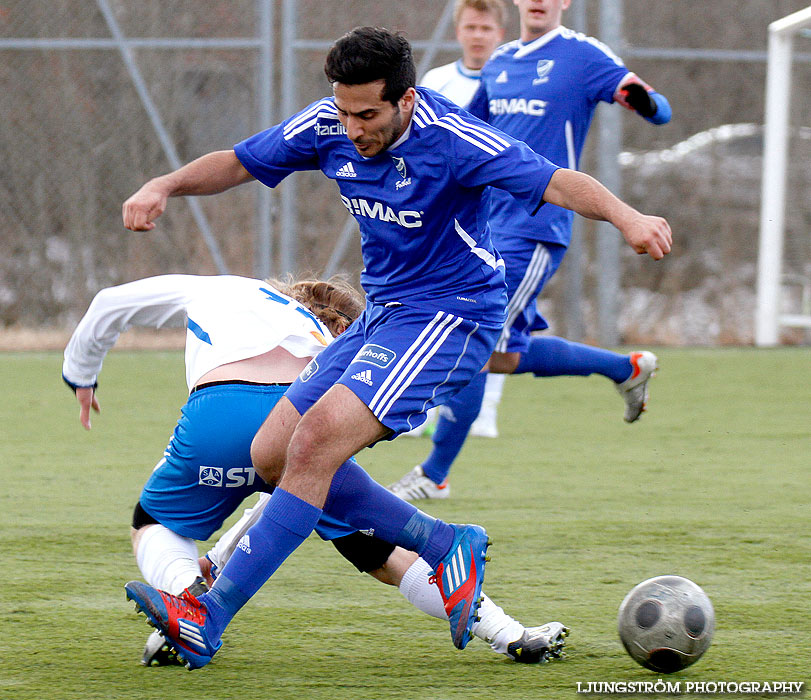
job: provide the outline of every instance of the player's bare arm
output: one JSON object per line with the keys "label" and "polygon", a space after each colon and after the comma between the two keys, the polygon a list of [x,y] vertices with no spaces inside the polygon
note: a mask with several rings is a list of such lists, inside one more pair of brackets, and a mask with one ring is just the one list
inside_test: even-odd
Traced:
{"label": "player's bare arm", "polygon": [[565,169],[560,169],[554,173],[544,194],[545,201],[574,211],[584,217],[596,220],[603,220],[612,223],[622,234],[628,244],[639,254],[648,254],[657,261],[670,252],[672,244],[672,233],[668,222],[661,217],[644,215],[622,201],[595,179],[581,172]]}
{"label": "player's bare arm", "polygon": [[253,179],[237,158],[233,150],[224,150],[209,153],[187,164],[175,171],[148,181],[135,193],[125,201],[122,207],[122,215],[124,226],[133,231],[151,231],[155,226],[154,220],[158,218],[166,208],[168,198],[175,196],[216,194]]}

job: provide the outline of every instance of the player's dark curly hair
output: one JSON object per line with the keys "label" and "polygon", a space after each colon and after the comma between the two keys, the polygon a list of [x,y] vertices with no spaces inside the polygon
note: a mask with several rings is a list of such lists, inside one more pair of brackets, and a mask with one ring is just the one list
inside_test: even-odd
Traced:
{"label": "player's dark curly hair", "polygon": [[408,88],[416,86],[416,70],[409,42],[400,33],[393,33],[384,28],[367,26],[354,29],[337,40],[333,45],[326,58],[324,69],[330,83],[336,82],[348,85],[357,85],[382,80],[386,81],[381,98],[396,105]]}
{"label": "player's dark curly hair", "polygon": [[265,280],[282,293],[296,300],[315,314],[327,327],[334,338],[341,334],[360,314],[364,308],[364,298],[342,275],[334,275],[327,280],[309,279],[298,280],[291,276],[283,280],[271,279]]}

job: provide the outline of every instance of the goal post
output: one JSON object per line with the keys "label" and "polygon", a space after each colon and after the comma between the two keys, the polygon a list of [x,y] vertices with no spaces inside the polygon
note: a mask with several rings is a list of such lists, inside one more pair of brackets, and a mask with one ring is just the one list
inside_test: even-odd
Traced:
{"label": "goal post", "polygon": [[793,39],[804,28],[811,27],[811,6],[773,22],[769,26],[767,79],[766,86],[759,242],[755,342],[759,346],[778,345],[780,327],[786,326],[811,328],[811,316],[781,314],[780,303],[784,238],[786,187]]}

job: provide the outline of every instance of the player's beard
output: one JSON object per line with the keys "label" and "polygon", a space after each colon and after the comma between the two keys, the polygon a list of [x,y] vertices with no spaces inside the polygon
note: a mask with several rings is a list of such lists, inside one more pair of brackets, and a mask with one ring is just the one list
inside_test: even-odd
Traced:
{"label": "player's beard", "polygon": [[[371,154],[365,153],[358,149],[358,152],[365,157],[373,157],[383,152],[391,146],[402,134],[404,130],[403,121],[403,115],[398,105],[394,104],[395,111],[389,123],[378,131],[380,148]],[[367,145],[370,143],[361,141],[359,145]],[[355,144],[357,150],[358,143]]]}

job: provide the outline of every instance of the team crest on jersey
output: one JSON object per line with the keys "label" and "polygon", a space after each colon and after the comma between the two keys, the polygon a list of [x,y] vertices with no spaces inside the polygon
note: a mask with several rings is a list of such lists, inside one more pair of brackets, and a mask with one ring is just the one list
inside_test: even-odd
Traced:
{"label": "team crest on jersey", "polygon": [[550,59],[542,59],[537,62],[536,67],[537,76],[533,81],[533,85],[538,85],[547,82],[554,65],[554,60]]}
{"label": "team crest on jersey", "polygon": [[408,177],[406,165],[403,157],[399,157],[391,156],[393,162],[397,171],[401,178],[396,183],[396,189],[398,190],[404,187],[411,185],[411,178]]}

